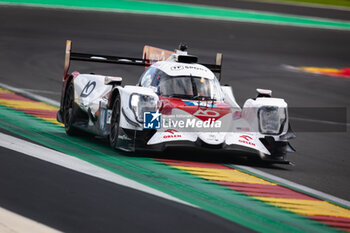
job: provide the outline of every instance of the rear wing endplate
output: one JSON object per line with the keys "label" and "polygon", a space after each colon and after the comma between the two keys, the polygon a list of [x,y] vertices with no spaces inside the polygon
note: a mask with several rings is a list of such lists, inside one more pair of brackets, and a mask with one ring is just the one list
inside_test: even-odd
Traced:
{"label": "rear wing endplate", "polygon": [[143,59],[148,62],[146,62],[146,68],[155,63],[159,61],[164,61],[168,59],[174,52],[167,50],[162,49],[146,45],[143,50]]}
{"label": "rear wing endplate", "polygon": [[201,64],[205,66],[213,72],[217,74],[218,74],[218,78],[220,82],[221,78],[222,68],[223,54],[221,53],[217,53],[216,58],[216,64]]}

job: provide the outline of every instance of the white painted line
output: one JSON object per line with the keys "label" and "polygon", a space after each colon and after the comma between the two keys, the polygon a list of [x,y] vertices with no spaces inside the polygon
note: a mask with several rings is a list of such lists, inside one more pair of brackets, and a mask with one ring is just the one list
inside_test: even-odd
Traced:
{"label": "white painted line", "polygon": [[198,207],[189,203],[147,186],[104,169],[72,156],[38,145],[29,142],[24,140],[1,133],[0,134],[0,146],[22,153],[29,156],[49,162],[69,169],[101,179],[120,185],[144,192],[169,200],[173,201],[193,207]]}
{"label": "white painted line", "polygon": [[62,232],[57,230],[56,230],[40,223],[22,216],[12,212],[0,207],[0,232],[3,233],[24,233],[22,232],[31,233],[57,233]]}
{"label": "white painted line", "polygon": [[257,169],[245,166],[232,164],[233,167],[236,167],[250,172],[272,180],[286,185],[297,189],[317,196],[324,199],[336,202],[337,203],[341,204],[350,208],[350,202],[346,200],[325,193],[305,186],[301,185],[285,179],[275,176]]}
{"label": "white painted line", "polygon": [[0,83],[0,87],[4,88],[19,94],[23,95],[23,96],[31,98],[35,100],[44,102],[54,106],[60,107],[60,103],[59,102],[42,96],[34,94],[23,89],[13,87],[3,83]]}

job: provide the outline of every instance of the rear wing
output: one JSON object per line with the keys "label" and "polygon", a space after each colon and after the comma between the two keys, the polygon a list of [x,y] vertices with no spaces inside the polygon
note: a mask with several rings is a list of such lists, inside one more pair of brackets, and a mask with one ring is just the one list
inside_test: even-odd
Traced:
{"label": "rear wing", "polygon": [[64,76],[65,78],[67,74],[70,66],[70,61],[72,60],[81,61],[92,62],[105,63],[118,64],[129,65],[144,66],[146,65],[146,61],[144,59],[140,58],[135,58],[116,56],[103,55],[84,53],[80,53],[72,52],[72,42],[69,40],[67,40],[66,43],[65,59],[64,68]]}
{"label": "rear wing", "polygon": [[[143,66],[146,68],[158,61],[162,61],[166,60],[170,56],[176,52],[171,51],[157,48],[149,46],[144,46],[143,54],[143,58],[136,58],[116,56],[102,55],[95,54],[83,53],[72,52],[72,43],[69,39],[66,42],[65,58],[64,69],[64,77],[67,76],[70,65],[71,60],[91,62],[106,63],[128,65]],[[202,64],[215,73],[219,74],[219,81],[221,78],[222,58],[223,58],[222,54],[218,53],[216,57],[216,64]]]}

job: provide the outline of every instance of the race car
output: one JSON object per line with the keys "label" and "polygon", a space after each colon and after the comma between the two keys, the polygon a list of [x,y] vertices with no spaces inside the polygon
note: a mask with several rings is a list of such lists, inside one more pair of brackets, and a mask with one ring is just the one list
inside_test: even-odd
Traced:
{"label": "race car", "polygon": [[[242,108],[237,103],[233,94],[232,87],[220,85],[222,62],[223,55],[218,52],[215,64],[200,64],[197,57],[189,54],[185,45],[181,43],[178,49],[171,51],[148,46],[144,46],[142,58],[135,58],[72,52],[72,42],[68,40],[66,44],[63,83],[60,109],[57,114],[57,120],[64,124],[65,130],[68,135],[78,135],[86,132],[108,138],[111,146],[116,149],[126,151],[164,151],[174,147],[183,148],[197,148],[214,151],[228,151],[234,155],[241,151],[245,152],[264,161],[275,163],[289,163],[285,158],[287,152],[294,152],[288,141],[296,136],[289,125],[287,103],[281,98],[272,98],[272,90],[257,89],[257,96],[246,100]],[[99,74],[82,74],[76,71],[68,73],[71,60],[146,67],[136,85],[122,85],[122,78]]]}

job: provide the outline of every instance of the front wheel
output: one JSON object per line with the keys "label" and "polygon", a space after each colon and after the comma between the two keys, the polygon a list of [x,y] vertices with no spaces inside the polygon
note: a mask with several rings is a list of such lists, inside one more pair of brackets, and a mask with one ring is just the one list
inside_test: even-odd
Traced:
{"label": "front wheel", "polygon": [[112,110],[112,114],[109,138],[109,141],[112,148],[116,148],[118,139],[119,132],[120,114],[120,96],[118,95],[115,99]]}

